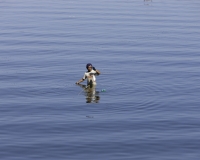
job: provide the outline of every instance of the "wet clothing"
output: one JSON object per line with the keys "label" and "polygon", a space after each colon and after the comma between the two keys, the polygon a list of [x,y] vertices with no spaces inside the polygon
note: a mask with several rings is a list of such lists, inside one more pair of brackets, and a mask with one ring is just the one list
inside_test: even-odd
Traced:
{"label": "wet clothing", "polygon": [[93,70],[89,72],[88,71],[86,72],[85,73],[82,79],[84,80],[87,79],[87,83],[88,85],[91,79],[93,83],[95,86],[96,84],[96,77],[95,77],[97,74],[97,72]]}

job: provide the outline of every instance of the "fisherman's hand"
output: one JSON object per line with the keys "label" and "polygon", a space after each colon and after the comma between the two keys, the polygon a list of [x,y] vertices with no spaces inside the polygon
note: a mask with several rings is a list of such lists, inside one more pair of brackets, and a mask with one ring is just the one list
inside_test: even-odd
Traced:
{"label": "fisherman's hand", "polygon": [[96,69],[97,68],[93,67],[93,70],[96,71]]}

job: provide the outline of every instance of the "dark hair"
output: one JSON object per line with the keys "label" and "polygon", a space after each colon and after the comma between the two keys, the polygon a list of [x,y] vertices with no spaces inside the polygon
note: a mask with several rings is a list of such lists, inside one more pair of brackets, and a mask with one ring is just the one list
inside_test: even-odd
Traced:
{"label": "dark hair", "polygon": [[90,63],[86,64],[86,68],[87,70],[89,66],[93,66],[91,65],[93,64]]}

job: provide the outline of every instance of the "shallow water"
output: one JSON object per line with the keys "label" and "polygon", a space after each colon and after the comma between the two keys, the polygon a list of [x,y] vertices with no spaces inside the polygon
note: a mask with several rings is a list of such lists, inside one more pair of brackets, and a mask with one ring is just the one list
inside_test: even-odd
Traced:
{"label": "shallow water", "polygon": [[[200,1],[158,0],[149,1],[135,0],[81,1],[45,0],[41,1],[1,0],[0,5],[0,118],[0,159],[7,160],[17,160],[46,159],[50,160],[67,159],[73,160],[82,159],[130,160],[135,159],[162,160],[186,160],[190,159],[197,160],[200,156],[200,114],[199,104],[200,86],[199,82],[200,78],[200,44]],[[88,94],[80,87],[74,83],[84,76],[85,65],[90,62],[103,73],[97,77],[96,91],[99,99],[86,104]],[[106,92],[100,92],[103,88]]]}

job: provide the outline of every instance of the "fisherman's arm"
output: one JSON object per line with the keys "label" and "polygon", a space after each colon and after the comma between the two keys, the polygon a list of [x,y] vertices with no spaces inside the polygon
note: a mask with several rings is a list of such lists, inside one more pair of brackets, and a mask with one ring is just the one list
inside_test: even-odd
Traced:
{"label": "fisherman's arm", "polygon": [[83,77],[83,78],[76,82],[76,84],[78,84],[84,81],[87,77],[86,72]]}
{"label": "fisherman's arm", "polygon": [[84,81],[83,77],[82,79],[81,79],[77,82],[75,83],[78,84]]}
{"label": "fisherman's arm", "polygon": [[99,76],[100,75],[100,71],[98,70],[96,70],[96,72]]}
{"label": "fisherman's arm", "polygon": [[100,71],[98,70],[94,67],[93,66],[93,70],[96,71],[97,75],[100,75]]}

